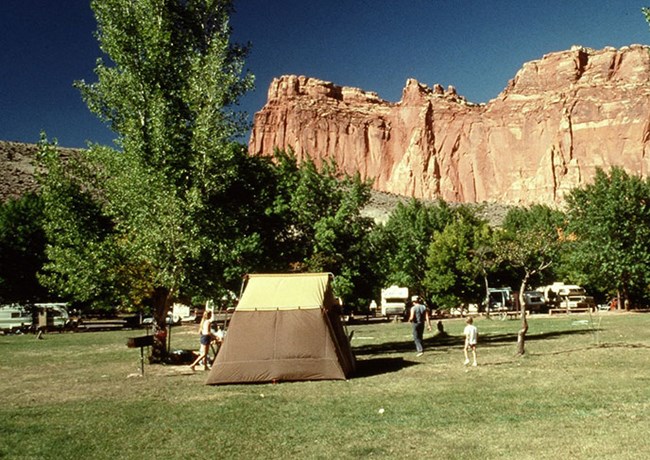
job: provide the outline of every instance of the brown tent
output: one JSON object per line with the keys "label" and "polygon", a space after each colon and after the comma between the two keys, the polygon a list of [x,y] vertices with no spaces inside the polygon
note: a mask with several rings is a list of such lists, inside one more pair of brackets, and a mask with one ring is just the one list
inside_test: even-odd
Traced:
{"label": "brown tent", "polygon": [[354,371],[355,360],[340,320],[340,308],[334,297],[331,285],[332,275],[327,273],[304,274],[284,274],[280,275],[264,274],[248,275],[242,296],[230,321],[226,337],[208,376],[206,384],[252,383],[260,382],[335,379],[345,379]]}

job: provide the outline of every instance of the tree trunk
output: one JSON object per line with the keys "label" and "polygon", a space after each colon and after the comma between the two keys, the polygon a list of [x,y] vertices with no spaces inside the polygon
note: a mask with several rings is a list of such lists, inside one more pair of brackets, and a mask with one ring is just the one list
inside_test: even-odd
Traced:
{"label": "tree trunk", "polygon": [[154,320],[153,329],[153,333],[154,339],[150,359],[150,363],[164,363],[168,355],[167,342],[167,325],[166,318],[171,304],[172,296],[172,291],[166,288],[159,287],[155,289],[153,297],[153,316]]}
{"label": "tree trunk", "polygon": [[484,271],[483,274],[485,290],[485,294],[486,316],[488,319],[490,315],[490,305],[489,290],[489,286],[487,272]]}
{"label": "tree trunk", "polygon": [[528,327],[527,321],[525,313],[525,307],[522,307],[522,317],[521,328],[518,333],[517,348],[517,355],[525,355],[525,340]]}
{"label": "tree trunk", "polygon": [[627,284],[623,284],[623,305],[626,312],[629,312],[630,308],[629,291],[627,287]]}
{"label": "tree trunk", "polygon": [[526,335],[528,328],[526,313],[526,306],[524,296],[524,291],[528,281],[530,274],[529,272],[526,272],[519,291],[520,314],[521,318],[521,328],[518,333],[517,348],[517,355],[525,355],[525,341]]}

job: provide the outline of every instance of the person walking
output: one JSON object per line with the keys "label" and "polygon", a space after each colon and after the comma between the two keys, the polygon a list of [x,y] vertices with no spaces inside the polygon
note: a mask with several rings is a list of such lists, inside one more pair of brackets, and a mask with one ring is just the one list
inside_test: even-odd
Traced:
{"label": "person walking", "polygon": [[211,344],[214,337],[211,330],[212,322],[212,310],[206,310],[203,315],[199,328],[200,338],[200,346],[199,355],[189,368],[193,371],[195,370],[195,366],[203,360],[205,370],[208,370],[208,356]]}
{"label": "person walking", "polygon": [[428,331],[431,331],[430,317],[427,309],[422,302],[419,296],[413,296],[412,299],[413,304],[410,310],[409,322],[412,324],[412,332],[416,350],[416,356],[423,356],[423,337],[425,321],[427,326]]}
{"label": "person walking", "polygon": [[464,329],[465,342],[464,346],[464,350],[465,360],[464,364],[467,365],[470,363],[469,355],[469,351],[471,350],[473,359],[473,366],[477,366],[476,349],[477,342],[478,338],[478,332],[477,327],[473,324],[473,320],[471,316],[466,319],[466,325]]}

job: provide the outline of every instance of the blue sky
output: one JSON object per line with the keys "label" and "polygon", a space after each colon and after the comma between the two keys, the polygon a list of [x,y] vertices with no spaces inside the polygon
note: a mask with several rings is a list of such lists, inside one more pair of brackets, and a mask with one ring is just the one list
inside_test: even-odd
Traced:
{"label": "blue sky", "polygon": [[[242,99],[240,107],[251,116],[263,106],[269,84],[273,78],[286,74],[304,75],[377,92],[384,100],[399,101],[406,79],[414,78],[430,86],[436,83],[455,86],[458,92],[472,102],[486,102],[499,94],[523,63],[577,45],[600,49],[606,46],[620,47],[635,43],[650,44],[650,30],[640,10],[650,2],[630,0],[323,0],[235,0],[236,12],[231,21],[234,41],[253,44],[246,66],[256,77],[256,89]],[[0,140],[36,143],[42,130],[65,147],[84,147],[87,141],[109,144],[114,137],[88,110],[72,85],[75,80],[94,81],[93,66],[100,53],[93,34],[95,24],[88,0],[0,0]]]}

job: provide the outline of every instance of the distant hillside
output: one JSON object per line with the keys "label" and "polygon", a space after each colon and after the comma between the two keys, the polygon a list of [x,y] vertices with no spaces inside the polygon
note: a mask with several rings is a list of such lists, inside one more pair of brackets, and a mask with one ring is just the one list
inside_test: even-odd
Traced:
{"label": "distant hillside", "polygon": [[35,190],[37,186],[34,176],[34,170],[33,161],[36,155],[37,147],[35,144],[27,144],[12,142],[6,142],[0,141],[0,202],[4,202],[12,198],[16,198],[31,190]]}

